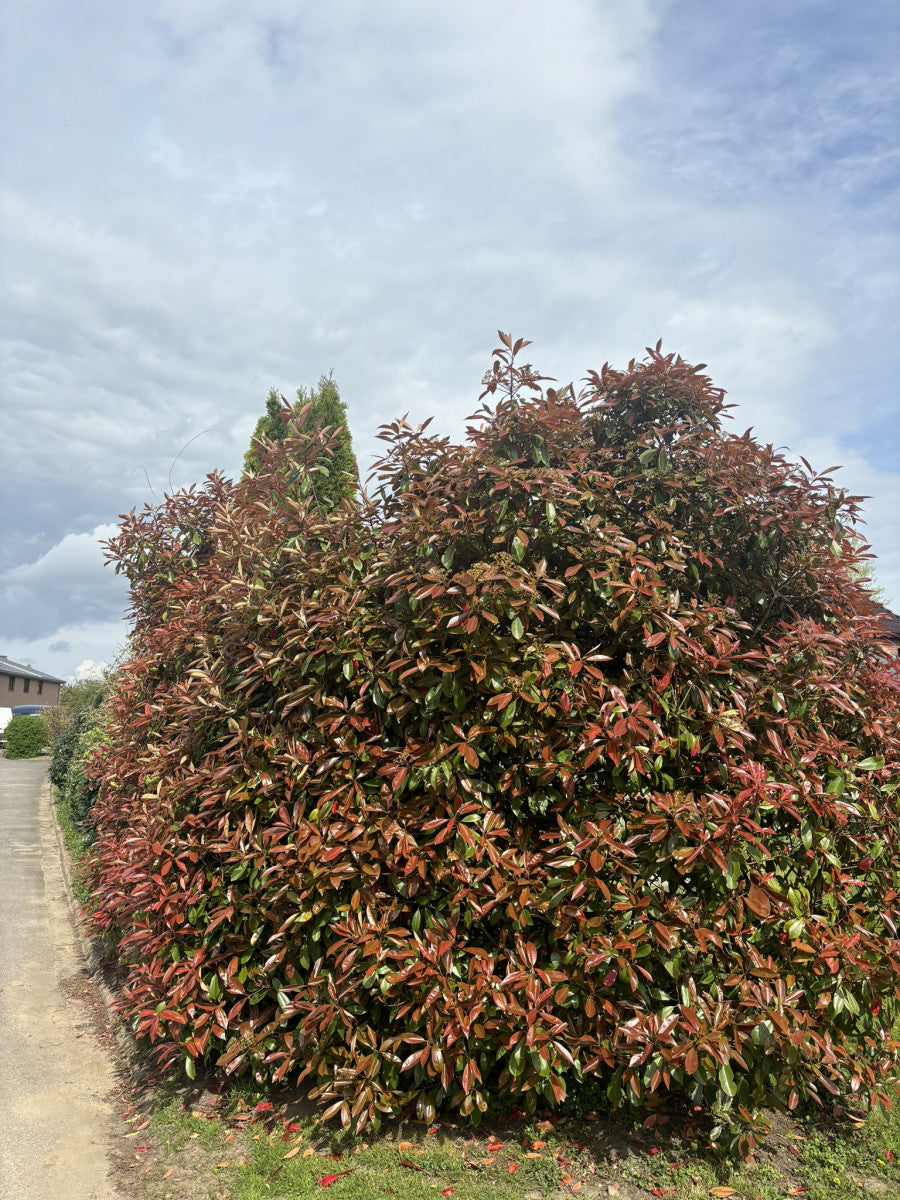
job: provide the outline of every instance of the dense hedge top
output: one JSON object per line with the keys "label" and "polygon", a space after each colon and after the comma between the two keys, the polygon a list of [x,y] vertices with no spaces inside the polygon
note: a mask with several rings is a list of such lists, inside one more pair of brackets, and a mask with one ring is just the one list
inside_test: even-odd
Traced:
{"label": "dense hedge top", "polygon": [[589,375],[582,391],[546,389],[505,337],[485,386],[498,402],[479,413],[462,447],[394,422],[372,499],[324,513],[311,502],[307,476],[289,486],[282,462],[316,462],[328,435],[315,430],[268,448],[254,474],[233,485],[218,477],[126,520],[111,552],[132,583],[135,655],[119,679],[98,771],[97,922],[115,931],[129,971],[129,1003],[139,1030],[175,1055],[280,1079],[311,1076],[327,1109],[359,1124],[416,1101],[422,1114],[448,1103],[473,1116],[510,1096],[527,1107],[561,1101],[572,1082],[598,1074],[613,1102],[640,1103],[660,1088],[749,1123],[761,1104],[794,1105],[833,1092],[883,1093],[898,1059],[890,1028],[898,1009],[898,685],[875,651],[871,605],[857,579],[856,499],[751,438],[722,431],[723,395],[696,369],[654,350],[645,362]]}

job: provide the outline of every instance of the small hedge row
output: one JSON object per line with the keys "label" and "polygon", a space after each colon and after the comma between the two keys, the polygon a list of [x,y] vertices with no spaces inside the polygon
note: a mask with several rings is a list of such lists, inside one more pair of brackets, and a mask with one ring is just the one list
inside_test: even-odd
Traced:
{"label": "small hedge row", "polygon": [[92,751],[102,740],[104,723],[103,694],[100,692],[89,701],[74,710],[65,729],[53,742],[49,772],[50,780],[56,789],[60,802],[64,803],[75,827],[86,841],[90,841],[93,835],[92,809],[99,791],[97,783],[87,771],[87,764]]}

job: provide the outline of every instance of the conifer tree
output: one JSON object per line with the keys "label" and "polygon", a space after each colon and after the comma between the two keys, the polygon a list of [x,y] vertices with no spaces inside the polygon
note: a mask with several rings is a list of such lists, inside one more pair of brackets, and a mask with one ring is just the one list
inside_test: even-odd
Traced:
{"label": "conifer tree", "polygon": [[271,389],[267,398],[265,415],[259,418],[249,448],[244,457],[244,474],[255,474],[262,466],[262,442],[282,442],[289,436],[327,430],[331,432],[330,452],[323,451],[310,469],[313,491],[322,508],[329,510],[337,506],[341,500],[355,493],[358,477],[358,469],[347,419],[346,405],[341,399],[337,385],[331,375],[323,375],[315,388],[297,388],[297,402],[292,406],[275,390]]}

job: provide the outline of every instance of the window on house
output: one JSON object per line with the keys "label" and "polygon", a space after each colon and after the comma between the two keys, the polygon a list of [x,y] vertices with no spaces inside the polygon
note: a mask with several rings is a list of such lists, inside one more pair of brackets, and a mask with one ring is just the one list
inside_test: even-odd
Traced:
{"label": "window on house", "polygon": [[11,674],[8,678],[8,690],[14,690],[15,684],[15,676]]}
{"label": "window on house", "polygon": [[43,691],[43,680],[37,680],[37,693],[40,695]]}
{"label": "window on house", "polygon": [[30,679],[26,678],[23,681],[23,692],[28,694],[30,687]]}

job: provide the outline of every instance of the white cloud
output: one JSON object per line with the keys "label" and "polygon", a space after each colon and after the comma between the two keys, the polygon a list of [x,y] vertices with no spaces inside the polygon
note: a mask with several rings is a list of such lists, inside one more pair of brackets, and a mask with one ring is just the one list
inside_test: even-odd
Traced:
{"label": "white cloud", "polygon": [[76,668],[74,672],[74,682],[81,682],[96,679],[102,679],[106,671],[109,669],[110,665],[107,661],[96,662],[91,659],[84,659]]}
{"label": "white cloud", "polygon": [[4,636],[0,642],[0,651],[12,660],[32,664],[35,668],[71,682],[83,677],[82,672],[115,663],[118,658],[124,656],[127,648],[127,628],[122,620],[68,623],[40,637]]}
{"label": "white cloud", "polygon": [[72,641],[64,631],[74,616],[93,625],[99,622],[105,625],[124,609],[125,583],[111,568],[105,568],[100,542],[117,532],[114,525],[101,525],[89,533],[69,534],[37,559],[0,572],[0,602],[9,630],[16,630],[30,640],[44,638],[48,643]]}

